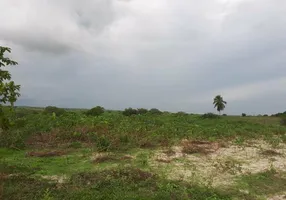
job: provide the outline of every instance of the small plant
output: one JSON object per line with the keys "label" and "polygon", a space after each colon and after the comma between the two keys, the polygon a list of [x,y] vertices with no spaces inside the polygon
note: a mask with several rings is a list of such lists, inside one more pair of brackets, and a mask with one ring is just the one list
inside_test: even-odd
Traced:
{"label": "small plant", "polygon": [[108,148],[109,150],[111,144],[108,138],[107,138],[103,136],[99,138],[98,139],[96,142],[97,147],[99,151],[108,151]]}
{"label": "small plant", "polygon": [[65,109],[56,107],[54,106],[49,106],[45,107],[45,108],[43,112],[45,114],[50,114],[54,116],[60,116],[64,114],[66,112]]}
{"label": "small plant", "polygon": [[100,106],[96,106],[98,107],[95,107],[91,109],[86,112],[86,115],[91,116],[98,116],[102,115],[105,111],[106,110],[102,107]]}
{"label": "small plant", "polygon": [[137,115],[138,114],[138,110],[136,109],[131,108],[127,108],[121,113],[126,116]]}
{"label": "small plant", "polygon": [[51,193],[49,189],[46,189],[42,198],[42,200],[53,200],[54,199],[51,195]]}

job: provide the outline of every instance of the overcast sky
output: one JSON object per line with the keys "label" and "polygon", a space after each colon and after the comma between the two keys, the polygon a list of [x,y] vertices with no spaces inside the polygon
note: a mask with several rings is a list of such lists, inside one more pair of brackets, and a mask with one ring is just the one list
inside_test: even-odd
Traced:
{"label": "overcast sky", "polygon": [[286,111],[286,0],[80,0],[0,0],[0,45],[12,47],[11,57],[20,63],[11,70],[13,78],[22,88],[18,105],[42,106],[53,105],[61,107],[71,107],[88,108],[99,105],[109,109],[123,109],[127,107],[157,108],[169,111],[182,111],[195,113],[214,112],[212,101],[215,95],[221,94],[228,103],[225,112],[229,114],[260,114]]}

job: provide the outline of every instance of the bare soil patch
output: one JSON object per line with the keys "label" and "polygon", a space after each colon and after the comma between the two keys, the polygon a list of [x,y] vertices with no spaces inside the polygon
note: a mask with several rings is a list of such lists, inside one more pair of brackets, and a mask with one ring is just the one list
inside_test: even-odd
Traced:
{"label": "bare soil patch", "polygon": [[182,140],[181,144],[182,146],[182,152],[188,154],[200,153],[205,154],[213,153],[219,149],[220,148],[219,143],[215,142],[201,141],[196,140],[192,141],[188,140]]}

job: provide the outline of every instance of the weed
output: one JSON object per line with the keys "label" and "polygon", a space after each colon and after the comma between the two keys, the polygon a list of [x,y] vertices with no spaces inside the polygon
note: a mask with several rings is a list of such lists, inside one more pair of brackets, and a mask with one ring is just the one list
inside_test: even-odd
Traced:
{"label": "weed", "polygon": [[250,194],[259,195],[273,195],[282,191],[286,191],[286,179],[281,177],[275,170],[270,170],[263,172],[249,175],[245,175],[239,178],[238,179],[238,187],[244,189],[248,190]]}
{"label": "weed", "polygon": [[69,148],[82,148],[82,143],[77,141],[72,142],[69,146]]}

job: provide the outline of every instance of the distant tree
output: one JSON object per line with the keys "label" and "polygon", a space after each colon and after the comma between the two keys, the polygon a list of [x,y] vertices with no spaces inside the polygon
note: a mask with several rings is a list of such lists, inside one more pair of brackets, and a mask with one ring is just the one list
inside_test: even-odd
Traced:
{"label": "distant tree", "polygon": [[86,115],[91,116],[98,116],[104,113],[105,111],[105,109],[104,108],[100,106],[97,106],[91,109],[86,112]]}
{"label": "distant tree", "polygon": [[148,113],[148,109],[142,108],[138,108],[137,110],[138,114],[142,115]]}
{"label": "distant tree", "polygon": [[214,108],[216,108],[220,115],[220,112],[224,110],[225,106],[227,103],[228,102],[224,101],[222,96],[221,95],[217,95],[214,99],[213,102]]}
{"label": "distant tree", "polygon": [[17,100],[17,99],[20,95],[19,90],[20,92],[20,85],[15,85],[14,81],[11,80],[11,75],[9,71],[8,70],[4,70],[4,68],[10,65],[10,66],[17,65],[18,63],[5,56],[5,52],[11,53],[11,48],[7,47],[0,46],[0,123],[2,129],[8,129],[9,120],[6,116],[3,110],[3,105],[5,105],[10,102],[11,108],[13,108],[14,104]]}
{"label": "distant tree", "polygon": [[206,113],[201,116],[203,119],[216,119],[220,118],[220,116],[216,114],[212,113]]}
{"label": "distant tree", "polygon": [[45,108],[43,112],[45,114],[55,114],[57,116],[63,115],[66,111],[65,109],[56,107],[54,106],[49,106],[45,107]]}
{"label": "distant tree", "polygon": [[155,115],[159,114],[163,114],[162,113],[159,109],[155,108],[153,108],[149,110],[150,115],[151,114],[155,114]]}
{"label": "distant tree", "polygon": [[121,113],[126,116],[137,115],[138,114],[138,110],[136,109],[131,108],[127,108]]}
{"label": "distant tree", "polygon": [[244,113],[242,113],[242,117],[246,117],[246,114]]}

